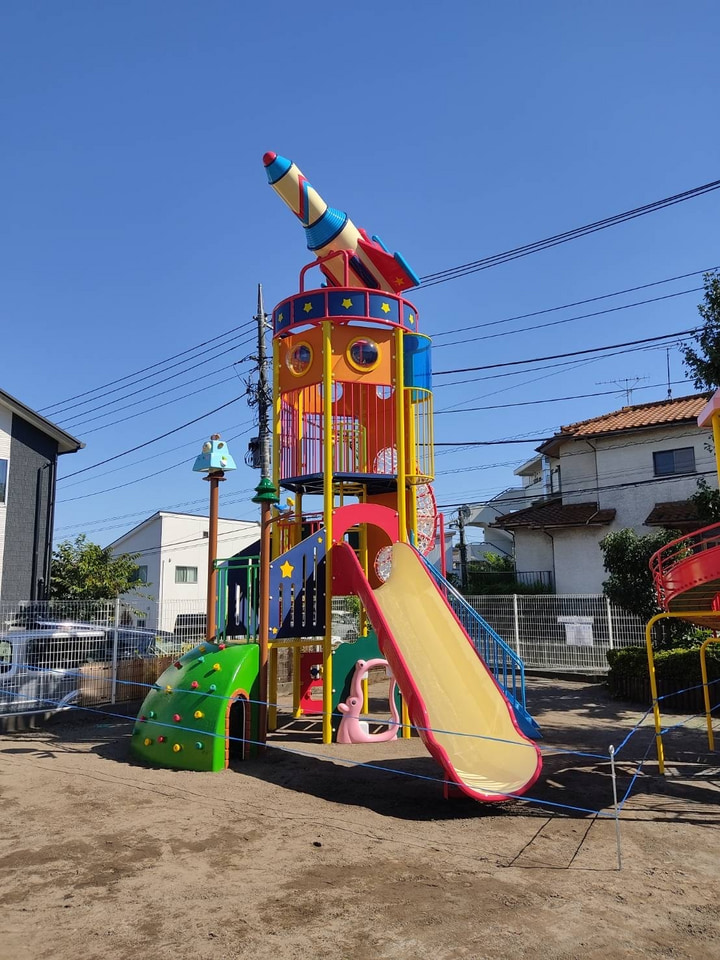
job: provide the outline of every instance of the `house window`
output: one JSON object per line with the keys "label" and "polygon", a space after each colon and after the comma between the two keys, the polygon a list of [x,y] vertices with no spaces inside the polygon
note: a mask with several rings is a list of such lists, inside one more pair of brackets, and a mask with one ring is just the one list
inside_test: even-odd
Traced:
{"label": "house window", "polygon": [[0,504],[6,503],[6,493],[7,481],[8,463],[8,459],[0,459]]}
{"label": "house window", "polygon": [[137,582],[147,584],[148,580],[148,565],[139,565],[136,574],[132,577],[132,582]]}
{"label": "house window", "polygon": [[655,476],[662,477],[695,473],[695,452],[693,447],[687,447],[653,453],[654,471]]}
{"label": "house window", "polygon": [[182,566],[176,566],[175,571],[175,583],[187,583],[196,584],[198,568],[196,567]]}

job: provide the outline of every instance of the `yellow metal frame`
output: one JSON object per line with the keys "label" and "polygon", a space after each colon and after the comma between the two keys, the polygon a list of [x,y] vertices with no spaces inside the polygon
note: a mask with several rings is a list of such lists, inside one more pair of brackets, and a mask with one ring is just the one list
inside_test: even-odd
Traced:
{"label": "yellow metal frame", "polygon": [[700,651],[701,672],[703,687],[703,691],[709,750],[714,751],[714,735],[712,727],[712,718],[707,670],[706,655],[707,646],[713,643],[720,643],[720,637],[713,636],[708,638],[701,644]]}
{"label": "yellow metal frame", "polygon": [[323,321],[322,326],[323,358],[324,428],[323,503],[326,550],[326,628],[323,640],[323,744],[332,743],[332,644],[331,640],[332,622],[332,570],[334,497],[333,486],[332,400],[333,367],[332,362],[332,324],[328,321]]}
{"label": "yellow metal frame", "polygon": [[407,461],[405,419],[404,359],[404,334],[402,328],[398,327],[395,332],[395,376],[396,422],[397,466],[397,499],[399,530],[399,540],[407,543],[407,498],[406,465]]}
{"label": "yellow metal frame", "polygon": [[[657,681],[655,672],[654,653],[652,646],[652,630],[656,623],[664,619],[683,619],[690,622],[718,617],[717,611],[697,611],[665,612],[654,616],[647,622],[645,634],[653,709],[657,755],[658,759],[659,773],[663,775],[665,771],[664,752],[661,728],[661,717],[658,699]],[[707,711],[709,700],[707,688],[706,671],[703,675],[706,698],[705,702]],[[701,652],[701,671],[704,664],[704,653]],[[701,651],[707,645],[707,640],[701,647]],[[710,726],[709,731],[710,737],[712,733]]]}

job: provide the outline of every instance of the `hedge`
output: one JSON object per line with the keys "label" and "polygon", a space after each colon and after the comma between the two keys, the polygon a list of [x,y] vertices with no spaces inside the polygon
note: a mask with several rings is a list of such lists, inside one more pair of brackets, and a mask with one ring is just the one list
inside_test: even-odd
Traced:
{"label": "hedge", "polygon": [[[697,713],[704,712],[704,705],[699,647],[691,649],[681,648],[656,651],[654,657],[658,695],[666,698],[661,703],[661,708]],[[607,657],[610,667],[607,679],[608,690],[612,696],[648,705],[652,702],[648,669],[646,647],[627,647],[607,651]],[[720,681],[720,644],[710,646],[705,650],[710,691],[711,707],[720,702],[720,683],[711,683],[715,680]],[[674,693],[692,687],[698,688],[680,694]]]}

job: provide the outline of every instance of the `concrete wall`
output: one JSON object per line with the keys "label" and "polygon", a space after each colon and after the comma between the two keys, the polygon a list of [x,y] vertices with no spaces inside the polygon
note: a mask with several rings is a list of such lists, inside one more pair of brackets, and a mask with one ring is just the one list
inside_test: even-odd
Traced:
{"label": "concrete wall", "polygon": [[602,552],[598,543],[609,531],[609,527],[588,527],[586,528],[567,528],[550,531],[554,542],[555,574],[555,589],[557,594],[578,594],[585,593],[596,594],[602,592],[602,584],[607,576],[603,566]]}

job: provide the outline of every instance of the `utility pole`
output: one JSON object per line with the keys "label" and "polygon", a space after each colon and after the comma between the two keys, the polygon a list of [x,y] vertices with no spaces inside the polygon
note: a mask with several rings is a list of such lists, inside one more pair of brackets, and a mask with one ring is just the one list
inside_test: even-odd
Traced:
{"label": "utility pole", "polygon": [[262,285],[258,283],[257,312],[255,318],[257,325],[258,347],[258,375],[257,398],[259,429],[259,448],[261,477],[270,477],[271,467],[271,446],[270,413],[272,398],[272,393],[269,374],[269,367],[266,349],[266,330],[267,316],[264,311]]}
{"label": "utility pole", "polygon": [[466,594],[468,589],[468,575],[467,552],[467,546],[465,536],[465,521],[469,511],[467,505],[462,505],[458,511],[458,521],[459,543],[460,554],[461,582],[463,594]]}
{"label": "utility pole", "polygon": [[259,614],[258,619],[260,704],[259,709],[259,738],[262,752],[266,741],[268,708],[269,606],[272,506],[279,501],[271,478],[270,413],[272,402],[272,392],[269,384],[268,365],[265,340],[266,324],[261,285],[258,283],[257,320],[258,342],[258,383],[255,396],[258,413],[259,433],[258,440],[261,477],[253,502],[260,504],[261,528],[259,579]]}

